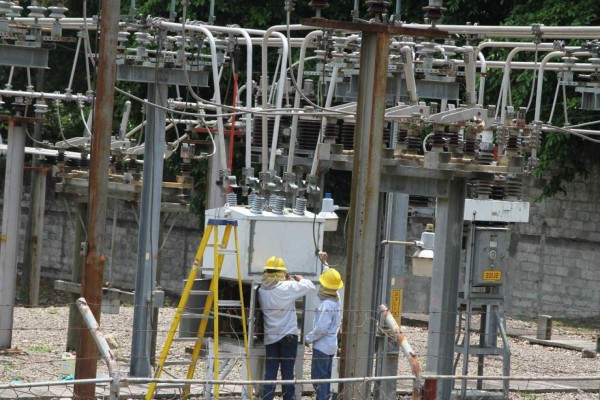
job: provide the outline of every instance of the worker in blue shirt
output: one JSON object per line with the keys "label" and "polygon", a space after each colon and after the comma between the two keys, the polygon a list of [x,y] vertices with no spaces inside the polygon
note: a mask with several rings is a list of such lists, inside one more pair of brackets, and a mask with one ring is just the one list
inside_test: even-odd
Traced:
{"label": "worker in blue shirt", "polygon": [[[306,335],[305,344],[313,346],[313,351],[311,373],[311,379],[330,379],[332,375],[332,368],[333,356],[336,354],[338,346],[338,333],[341,325],[342,315],[342,307],[338,291],[344,286],[339,272],[333,268],[329,268],[327,264],[327,254],[322,252],[319,255],[324,264],[324,272],[319,276],[320,287],[317,294],[320,300],[315,313],[313,330]],[[316,400],[328,400],[331,398],[330,387],[330,383],[314,384],[316,395]]]}

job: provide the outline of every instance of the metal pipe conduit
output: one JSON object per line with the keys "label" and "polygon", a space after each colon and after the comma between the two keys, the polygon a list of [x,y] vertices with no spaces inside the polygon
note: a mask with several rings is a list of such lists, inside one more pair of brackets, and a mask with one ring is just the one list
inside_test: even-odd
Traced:
{"label": "metal pipe conduit", "polygon": [[[214,103],[221,104],[219,73],[217,59],[217,54],[214,36],[212,34],[205,26],[197,25],[185,25],[186,30],[201,32],[206,36],[210,46],[212,61],[212,70],[214,90]],[[220,157],[219,158],[221,169],[225,172],[227,169],[226,150],[224,135],[223,118],[220,116],[217,117],[217,125],[218,135],[217,139]],[[181,24],[164,21],[159,21],[155,23],[157,27],[168,30],[183,31],[185,27]],[[218,115],[222,115],[222,108],[218,105],[216,109]]]}
{"label": "metal pipe conduit", "polygon": [[[301,97],[300,92],[302,89],[303,85],[304,63],[306,55],[306,50],[310,42],[315,38],[322,35],[322,31],[316,30],[308,33],[303,40],[300,50],[298,65],[298,72],[296,76],[297,89],[295,93],[294,102],[293,106],[295,109],[299,108]],[[292,174],[296,140],[298,125],[298,113],[293,115],[291,128],[289,153],[287,165],[287,172]]]}
{"label": "metal pipe conduit", "polygon": [[[546,39],[595,39],[600,38],[600,26],[536,26],[536,29],[539,33],[534,32],[534,26],[500,26],[478,25],[448,25],[440,24],[435,27],[450,34],[475,35],[484,35],[489,37],[516,38],[529,38],[533,39],[540,36]],[[404,28],[430,29],[432,26],[425,24],[411,24],[403,24]]]}
{"label": "metal pipe conduit", "polygon": [[403,46],[400,51],[405,57],[405,61],[403,64],[403,66],[407,88],[409,95],[409,104],[414,105],[418,103],[418,99],[417,88],[414,71],[414,60],[413,49],[409,46]]}

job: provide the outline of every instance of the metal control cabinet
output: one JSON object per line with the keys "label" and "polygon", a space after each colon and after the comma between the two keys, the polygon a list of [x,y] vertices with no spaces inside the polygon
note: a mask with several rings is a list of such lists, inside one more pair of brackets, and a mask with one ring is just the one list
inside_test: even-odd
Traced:
{"label": "metal control cabinet", "polygon": [[473,244],[472,276],[471,277],[473,286],[495,286],[504,284],[506,280],[506,265],[508,258],[509,233],[507,228],[497,227],[475,227],[474,233]]}
{"label": "metal control cabinet", "polygon": [[[300,274],[313,281],[321,272],[321,264],[317,256],[316,248],[322,249],[325,219],[307,211],[302,215],[296,215],[290,210],[282,215],[264,211],[260,214],[256,214],[246,207],[237,206],[225,208],[206,210],[206,219],[215,217],[222,218],[232,218],[238,220],[238,228],[241,271],[243,281],[259,280],[263,272],[264,265],[268,258],[275,255],[284,259],[289,274]],[[225,257],[220,275],[222,278],[237,279],[237,275],[235,257]],[[214,265],[212,252],[207,252],[203,261],[203,266],[210,266]],[[228,250],[235,249],[234,240],[230,240]],[[207,270],[208,275],[213,274]]]}

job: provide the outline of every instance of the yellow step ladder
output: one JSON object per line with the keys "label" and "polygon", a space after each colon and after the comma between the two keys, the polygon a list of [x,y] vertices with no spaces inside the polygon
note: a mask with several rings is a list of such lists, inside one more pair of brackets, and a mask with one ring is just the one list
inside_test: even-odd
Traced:
{"label": "yellow step ladder", "polygon": [[[219,279],[222,266],[226,255],[236,255],[237,277],[240,298],[239,305],[241,312],[247,379],[251,379],[246,318],[243,295],[237,228],[238,224],[237,220],[229,219],[209,219],[186,283],[183,290],[182,295],[158,361],[154,375],[156,379],[160,378],[166,365],[188,365],[188,371],[185,379],[193,379],[198,360],[203,344],[209,319],[213,319],[213,338],[214,344],[213,379],[219,381]],[[178,328],[185,311],[190,294],[206,296],[202,314],[195,315],[201,319],[190,361],[167,361]],[[166,384],[162,385],[155,382],[151,382],[145,397],[146,400],[152,400],[157,389],[177,387],[183,389],[182,399],[188,399],[191,384]],[[192,290],[198,272],[203,270],[211,270],[213,274],[208,291]],[[217,261],[213,267],[201,267],[203,258],[207,251],[213,251],[212,259]],[[232,230],[234,234],[235,246],[234,250],[227,249]],[[219,385],[214,384],[213,389],[213,399],[219,399]],[[252,399],[252,389],[248,388],[247,392]],[[221,239],[219,230],[224,227]],[[227,301],[227,305],[231,306],[231,301]]]}

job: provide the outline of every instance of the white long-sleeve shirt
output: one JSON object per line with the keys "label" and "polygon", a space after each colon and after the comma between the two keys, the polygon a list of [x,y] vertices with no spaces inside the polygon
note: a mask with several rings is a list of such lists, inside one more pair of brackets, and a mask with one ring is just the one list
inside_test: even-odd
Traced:
{"label": "white long-sleeve shirt", "polygon": [[277,342],[287,335],[291,334],[298,335],[298,328],[296,314],[295,301],[304,296],[311,291],[315,290],[314,284],[307,279],[303,279],[298,282],[294,281],[283,281],[274,288],[267,290],[261,288],[259,291],[259,299],[264,318],[265,345],[271,344]]}
{"label": "white long-sleeve shirt", "polygon": [[340,301],[334,301],[330,299],[325,299],[320,302],[316,310],[314,320],[314,327],[312,331],[307,334],[306,339],[307,343],[313,343],[313,348],[318,350],[328,355],[334,355],[337,350],[337,335],[341,325],[342,313],[341,311],[342,307]]}

